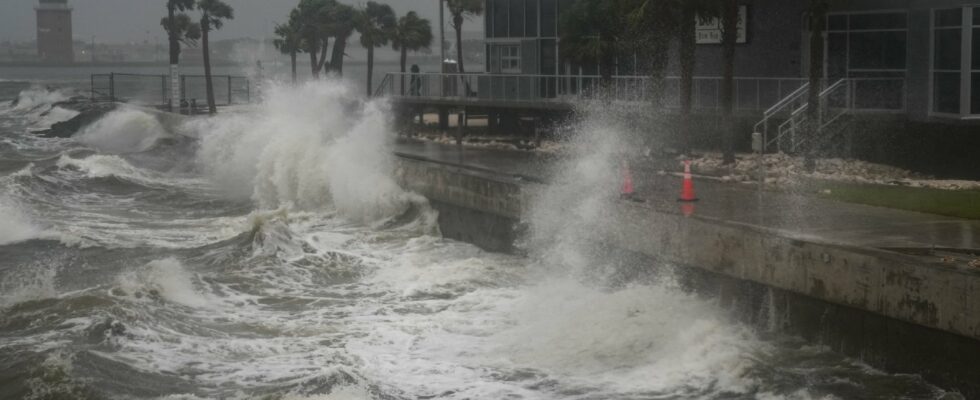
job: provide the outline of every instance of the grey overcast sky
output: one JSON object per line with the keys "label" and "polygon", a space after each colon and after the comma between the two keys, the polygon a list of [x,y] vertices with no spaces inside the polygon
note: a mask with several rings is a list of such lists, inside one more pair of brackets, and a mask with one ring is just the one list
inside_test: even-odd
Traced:
{"label": "grey overcast sky", "polygon": [[[160,19],[165,13],[164,0],[68,0],[73,9],[73,33],[76,39],[88,41],[94,36],[96,41],[114,43],[163,41],[164,34],[159,24]],[[275,23],[282,22],[299,0],[225,0],[236,12],[235,20],[227,23],[222,30],[212,35],[214,40],[248,37],[269,37]],[[30,41],[35,39],[36,23],[34,10],[37,0],[0,0],[0,41]],[[391,5],[399,15],[414,10],[433,21],[433,28],[438,36],[438,0],[379,0]],[[483,18],[477,18],[468,22],[467,31],[482,31]],[[363,5],[367,0],[340,0],[346,4]],[[447,38],[449,29],[447,25]]]}

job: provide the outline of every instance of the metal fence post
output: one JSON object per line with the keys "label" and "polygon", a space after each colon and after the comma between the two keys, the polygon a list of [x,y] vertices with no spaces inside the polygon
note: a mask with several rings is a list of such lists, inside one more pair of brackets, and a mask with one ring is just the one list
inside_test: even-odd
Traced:
{"label": "metal fence post", "polygon": [[232,105],[232,78],[229,74],[229,76],[227,76],[227,85],[228,101],[228,105]]}

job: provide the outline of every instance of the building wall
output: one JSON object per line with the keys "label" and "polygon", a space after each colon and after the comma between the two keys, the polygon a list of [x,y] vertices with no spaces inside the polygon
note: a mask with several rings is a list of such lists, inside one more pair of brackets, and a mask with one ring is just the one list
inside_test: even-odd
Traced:
{"label": "building wall", "polygon": [[39,59],[43,62],[60,63],[72,63],[74,59],[72,36],[72,29],[71,10],[52,10],[38,9],[37,14],[37,38]]}

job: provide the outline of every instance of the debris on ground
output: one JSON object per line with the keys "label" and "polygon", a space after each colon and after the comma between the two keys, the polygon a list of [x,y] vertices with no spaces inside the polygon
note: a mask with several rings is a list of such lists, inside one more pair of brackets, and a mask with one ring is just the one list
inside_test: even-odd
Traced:
{"label": "debris on ground", "polygon": [[976,268],[980,268],[980,258],[976,258],[978,259],[972,260],[973,261],[969,262],[969,266],[972,267]]}
{"label": "debris on ground", "polygon": [[953,264],[957,262],[958,260],[957,258],[950,256],[943,256],[941,259],[942,262],[948,264]]}
{"label": "debris on ground", "polygon": [[815,160],[815,169],[811,172],[806,169],[804,157],[787,155],[783,153],[760,155],[754,154],[738,154],[735,165],[724,165],[722,155],[718,153],[709,153],[691,160],[696,173],[708,175],[720,176],[723,181],[738,182],[757,181],[760,174],[764,174],[766,184],[786,185],[798,182],[800,178],[846,182],[954,190],[969,189],[980,190],[980,181],[948,180],[938,180],[933,177],[895,167],[856,160],[833,158]]}

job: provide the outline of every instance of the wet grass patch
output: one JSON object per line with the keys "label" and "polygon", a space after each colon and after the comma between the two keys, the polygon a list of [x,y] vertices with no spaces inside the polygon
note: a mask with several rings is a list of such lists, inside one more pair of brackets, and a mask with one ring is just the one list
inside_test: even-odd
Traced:
{"label": "wet grass patch", "polygon": [[821,197],[847,202],[918,212],[934,214],[967,219],[980,219],[980,190],[949,190],[913,187],[821,181],[813,183],[813,187]]}

